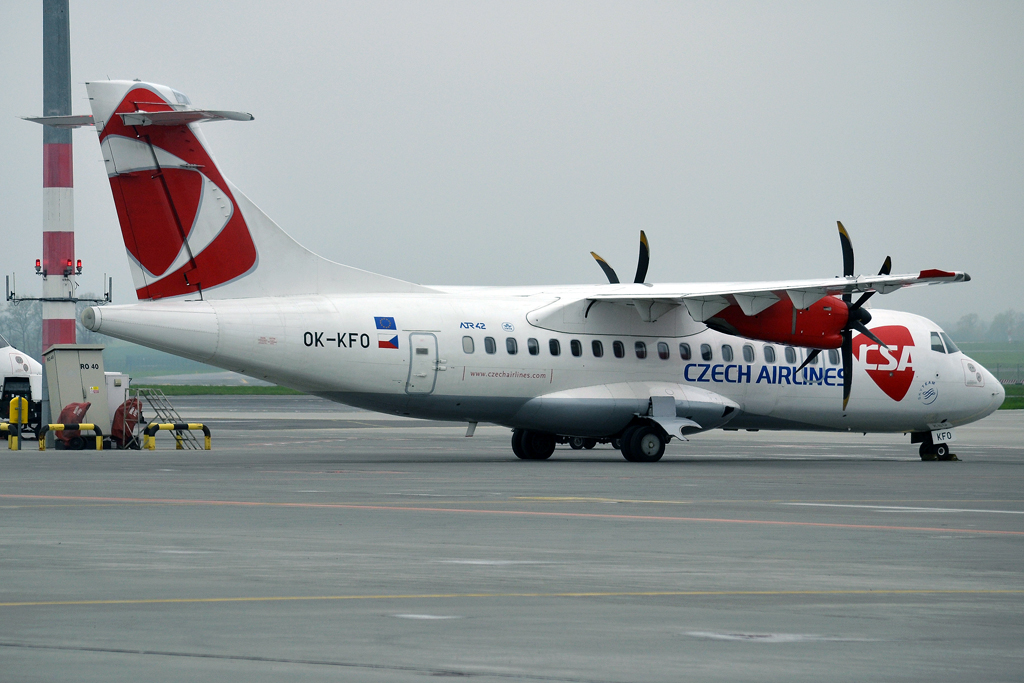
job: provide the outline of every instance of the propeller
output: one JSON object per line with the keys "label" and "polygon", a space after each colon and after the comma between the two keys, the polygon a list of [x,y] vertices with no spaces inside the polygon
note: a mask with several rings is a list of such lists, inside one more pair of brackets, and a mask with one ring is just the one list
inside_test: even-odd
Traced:
{"label": "propeller", "polygon": [[635,274],[634,283],[640,284],[644,283],[648,269],[650,258],[650,249],[644,230],[640,231],[640,243],[637,269]]}
{"label": "propeller", "polygon": [[[847,409],[852,387],[853,366],[852,339],[854,329],[884,347],[889,347],[866,327],[873,317],[863,306],[876,292],[870,291],[861,295],[856,302],[852,304],[852,293],[845,293],[841,296],[848,308],[848,321],[842,332],[842,360],[844,373],[843,392],[843,411]],[[843,256],[844,278],[854,278],[854,252],[850,236],[841,222],[837,221]],[[797,373],[813,361],[822,353],[819,349],[814,349],[797,369]],[[878,275],[888,275],[891,271],[891,257],[887,256]]]}
{"label": "propeller", "polygon": [[[650,249],[645,232],[641,229],[640,236],[640,242],[638,264],[634,282],[639,284],[644,283],[648,269],[650,260]],[[611,284],[617,284],[620,282],[615,271],[604,259],[594,252],[589,252],[599,265]]]}

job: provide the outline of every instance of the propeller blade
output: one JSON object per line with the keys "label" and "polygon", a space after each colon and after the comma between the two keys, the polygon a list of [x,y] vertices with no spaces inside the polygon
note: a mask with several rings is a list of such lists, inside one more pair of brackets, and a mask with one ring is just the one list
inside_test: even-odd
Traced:
{"label": "propeller blade", "polygon": [[796,372],[799,372],[810,363],[814,362],[816,358],[821,354],[821,350],[817,349],[813,349],[808,355],[804,362],[798,367]]}
{"label": "propeller blade", "polygon": [[590,252],[593,257],[601,268],[611,284],[618,284],[619,282],[617,275],[613,269],[604,259],[594,252]]}
{"label": "propeller blade", "polygon": [[[863,294],[850,308],[851,312],[857,309],[860,309],[867,300],[877,292],[875,291],[870,291]],[[891,257],[887,256],[878,274],[881,275],[886,275],[890,274],[892,264]]]}
{"label": "propeller blade", "polygon": [[644,283],[648,269],[650,258],[650,248],[645,233],[641,229],[640,236],[640,243],[638,263],[634,283]]}
{"label": "propeller blade", "polygon": [[872,295],[876,293],[875,291],[870,291],[863,294],[855,303],[850,306],[851,311],[855,309],[859,309]]}
{"label": "propeller blade", "polygon": [[837,221],[838,229],[841,242],[843,257],[843,273],[845,277],[850,277],[854,276],[854,252],[850,236],[841,222]]}
{"label": "propeller blade", "polygon": [[842,332],[843,337],[842,348],[841,347],[844,377],[843,380],[843,410],[846,411],[851,392],[852,384],[853,367],[852,344],[852,333],[848,328]]}
{"label": "propeller blade", "polygon": [[891,272],[892,264],[891,257],[887,256],[878,274],[881,275],[889,275]]}
{"label": "propeller blade", "polygon": [[854,329],[868,337],[880,345],[886,348],[890,348],[876,336],[862,323],[857,320],[850,325],[849,329]]}

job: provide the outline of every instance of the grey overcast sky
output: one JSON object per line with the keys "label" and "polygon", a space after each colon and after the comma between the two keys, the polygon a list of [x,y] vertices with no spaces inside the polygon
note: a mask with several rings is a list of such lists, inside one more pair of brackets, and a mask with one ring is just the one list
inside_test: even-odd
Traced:
{"label": "grey overcast sky", "polygon": [[[332,260],[427,284],[601,283],[603,276],[587,252],[597,251],[628,277],[635,267],[638,230],[646,230],[654,252],[648,281],[697,281],[832,276],[842,271],[835,220],[842,220],[853,236],[860,272],[874,272],[889,253],[897,273],[935,267],[969,271],[973,283],[900,292],[872,302],[951,322],[972,311],[987,318],[1009,307],[1024,309],[1020,276],[1024,242],[1024,2],[663,3],[533,2],[135,2],[71,0],[73,110],[88,114],[85,80],[137,78],[177,87],[200,106],[252,112],[255,122],[207,124],[204,130],[223,173],[299,241]],[[32,264],[41,251],[41,129],[16,117],[41,113],[41,3],[5,1],[0,29],[3,98],[0,102],[0,189],[4,273],[17,272],[21,293],[38,292]],[[103,271],[114,275],[118,302],[135,301],[112,200],[94,132],[74,133],[77,252],[86,264],[82,288],[99,291]]]}

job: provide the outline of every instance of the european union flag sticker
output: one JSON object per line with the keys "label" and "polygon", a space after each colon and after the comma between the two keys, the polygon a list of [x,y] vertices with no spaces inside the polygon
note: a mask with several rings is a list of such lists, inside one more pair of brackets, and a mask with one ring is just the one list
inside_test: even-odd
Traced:
{"label": "european union flag sticker", "polygon": [[397,328],[394,317],[375,317],[374,318],[377,329],[386,330],[397,330]]}
{"label": "european union flag sticker", "polygon": [[383,334],[378,334],[378,347],[384,349],[399,349],[399,340],[397,335]]}

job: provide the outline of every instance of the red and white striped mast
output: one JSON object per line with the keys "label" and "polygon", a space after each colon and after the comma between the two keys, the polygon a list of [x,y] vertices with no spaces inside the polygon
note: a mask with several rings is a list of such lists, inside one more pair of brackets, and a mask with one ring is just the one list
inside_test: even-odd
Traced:
{"label": "red and white striped mast", "polygon": [[[75,260],[73,186],[72,130],[66,127],[43,125],[43,240],[42,353],[55,344],[76,344],[76,307],[74,297],[76,270],[81,271]],[[69,0],[43,0],[43,117],[71,116],[71,84]]]}

